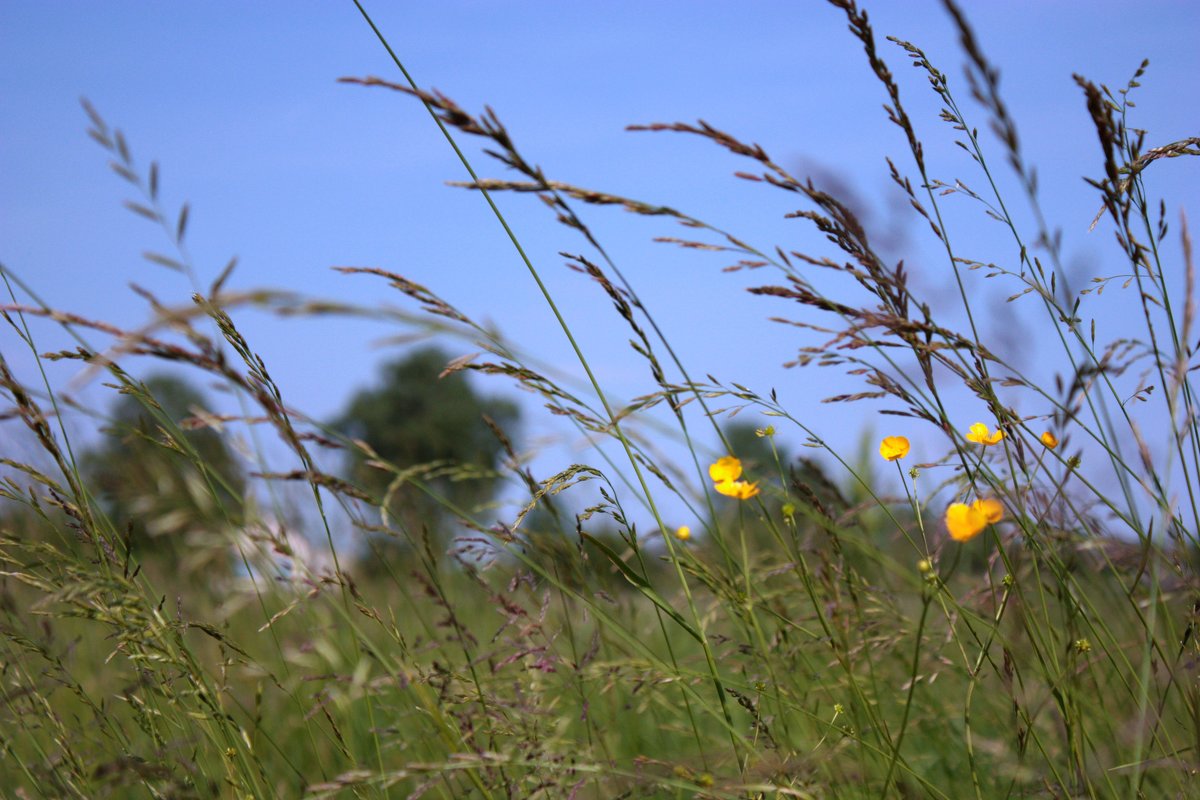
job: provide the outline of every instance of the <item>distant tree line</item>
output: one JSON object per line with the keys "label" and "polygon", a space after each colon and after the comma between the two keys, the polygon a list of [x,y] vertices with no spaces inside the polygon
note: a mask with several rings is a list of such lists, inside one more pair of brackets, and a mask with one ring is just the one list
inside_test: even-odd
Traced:
{"label": "distant tree line", "polygon": [[[451,357],[437,347],[423,347],[382,365],[376,385],[356,391],[329,425],[348,442],[337,475],[367,494],[384,516],[373,515],[357,559],[357,571],[364,576],[401,575],[413,557],[446,549],[462,515],[490,524],[483,512],[495,498],[505,446],[497,431],[509,436],[519,422],[519,409],[512,401],[478,394],[460,371],[440,376]],[[124,388],[110,411],[104,439],[80,459],[84,481],[139,560],[175,574],[209,576],[228,574],[236,567],[230,534],[245,525],[247,479],[226,438],[208,425],[187,424],[209,407],[202,392],[178,376],[158,375]],[[608,590],[624,585],[621,567],[612,563],[613,554],[649,573],[661,567],[657,555],[646,561],[632,546],[632,537],[641,535],[618,513],[591,513],[579,518],[561,502],[546,498],[523,521],[519,541],[524,557],[565,583]],[[751,424],[738,422],[723,429],[730,448],[757,479],[789,482],[789,494],[813,511],[807,520],[838,517],[855,503],[843,499],[816,462],[771,449],[774,439]],[[693,521],[700,540],[688,546],[704,546],[703,530],[731,522],[739,508],[716,500],[716,519]],[[783,519],[784,503],[763,495],[766,511],[775,521]],[[765,525],[755,546],[771,546]],[[790,519],[805,519],[804,510],[787,510]]]}
{"label": "distant tree line", "polygon": [[[503,446],[484,419],[506,432],[519,421],[519,408],[509,400],[479,395],[461,372],[438,377],[451,357],[437,347],[424,347],[383,365],[378,385],[356,392],[330,426],[337,432],[366,444],[387,466],[372,464],[361,449],[346,448],[340,475],[388,506],[397,534],[373,538],[360,563],[368,570],[380,568],[382,559],[402,557],[414,536],[444,541],[456,512],[471,513],[493,499]],[[81,456],[82,475],[119,533],[128,540],[136,557],[176,574],[222,574],[234,568],[228,534],[243,524],[246,477],[226,439],[210,427],[185,424],[209,407],[203,392],[182,378],[161,373],[124,389],[112,407],[102,441]],[[415,471],[416,481],[396,480],[407,471]]]}

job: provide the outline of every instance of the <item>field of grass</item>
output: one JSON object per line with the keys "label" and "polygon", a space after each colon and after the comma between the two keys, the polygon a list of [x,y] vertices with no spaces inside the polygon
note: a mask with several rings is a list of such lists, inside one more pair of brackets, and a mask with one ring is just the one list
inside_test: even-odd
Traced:
{"label": "field of grass", "polygon": [[[300,411],[304,399],[285,397],[229,312],[244,307],[333,315],[338,309],[292,308],[287,294],[246,294],[198,286],[186,253],[186,212],[162,208],[156,168],[141,171],[122,136],[88,105],[92,136],[139,197],[130,210],[161,225],[169,246],[156,261],[193,278],[192,304],[175,308],[149,297],[160,323],[153,329],[119,330],[39,303],[37,288],[4,269],[4,318],[39,359],[74,359],[138,402],[152,425],[118,432],[164,453],[124,523],[61,419],[69,410],[50,382],[27,386],[0,352],[3,424],[33,446],[0,455],[0,797],[157,798],[889,798],[1200,797],[1200,406],[1194,400],[1195,272],[1186,220],[1171,200],[1148,197],[1143,172],[1200,154],[1200,139],[1161,143],[1136,128],[1129,101],[1141,72],[1115,91],[1078,78],[1096,134],[1096,223],[1128,272],[1068,291],[1051,221],[994,75],[965,19],[955,16],[972,80],[964,97],[914,44],[897,43],[926,76],[977,173],[948,184],[930,166],[882,49],[887,44],[850,0],[836,0],[909,147],[891,160],[891,179],[909,198],[913,225],[939,242],[945,279],[962,305],[942,314],[911,288],[903,262],[886,261],[845,202],[791,173],[767,152],[704,123],[670,123],[643,128],[703,138],[745,160],[739,178],[788,195],[830,248],[804,253],[746,240],[683,211],[559,182],[533,165],[494,113],[474,114],[406,79],[346,78],[392,102],[423,103],[541,285],[491,196],[505,191],[535,195],[581,239],[572,265],[602,288],[653,379],[645,396],[617,404],[575,348],[591,390],[563,386],[435,292],[383,269],[344,269],[374,282],[483,355],[447,370],[514,381],[623,459],[565,465],[541,476],[497,429],[506,456],[497,470],[509,486],[524,487],[523,509],[500,517],[495,506],[462,507],[444,487],[496,477],[489,465],[396,463]],[[721,252],[753,268],[774,306],[794,302],[800,370],[850,370],[862,392],[833,399],[923,424],[924,438],[888,435],[865,456],[830,451],[816,422],[796,419],[770,392],[723,384],[679,360],[637,292],[580,215],[586,206],[612,207],[660,221],[684,248]],[[1064,366],[1053,385],[1039,386],[975,322],[985,306],[1017,298],[1043,312],[1033,337]],[[240,420],[194,410],[184,418],[135,377],[149,361],[222,383],[241,404]],[[978,262],[942,215],[947,202],[972,202],[1012,237],[1005,260]],[[270,464],[260,452],[243,485],[214,462],[213,442],[239,423],[279,442],[291,465]],[[770,423],[756,429],[754,455],[722,438],[726,456],[712,461],[701,444],[727,436],[725,408],[748,408]],[[1098,341],[1088,304],[1105,291],[1142,333]],[[667,419],[689,458],[666,464],[641,418]],[[76,339],[74,350],[44,353],[28,320],[51,319]],[[383,477],[373,483],[323,467],[341,453]],[[778,457],[780,431],[800,431],[814,458]],[[353,559],[330,519],[345,516],[367,558]],[[170,469],[185,507],[149,501]],[[684,502],[704,526],[677,527],[658,510]],[[179,543],[167,554],[134,531],[177,530]],[[962,419],[955,397],[989,410],[986,419]],[[965,284],[979,270],[995,276],[984,296]],[[1015,174],[1017,196],[1002,196],[996,172]],[[476,176],[498,160],[503,180]]]}

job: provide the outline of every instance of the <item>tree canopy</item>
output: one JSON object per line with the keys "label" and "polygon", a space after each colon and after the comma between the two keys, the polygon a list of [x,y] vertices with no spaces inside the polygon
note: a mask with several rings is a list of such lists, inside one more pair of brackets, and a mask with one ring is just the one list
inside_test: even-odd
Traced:
{"label": "tree canopy", "polygon": [[125,389],[112,407],[106,440],[83,455],[82,470],[119,532],[129,532],[136,554],[175,562],[186,554],[210,564],[216,560],[227,569],[228,530],[241,516],[243,477],[228,446],[217,432],[209,428],[187,430],[179,423],[207,406],[203,394],[184,380],[168,375],[156,375]]}
{"label": "tree canopy", "polygon": [[[416,350],[383,366],[379,384],[354,394],[343,413],[332,423],[340,432],[364,442],[395,470],[373,466],[362,450],[351,450],[349,477],[382,501],[399,473],[408,472],[414,480],[401,482],[386,501],[408,536],[444,535],[452,514],[447,504],[467,514],[492,498],[498,477],[496,470],[504,447],[484,420],[485,414],[502,430],[508,431],[519,419],[519,408],[509,400],[478,395],[460,371],[438,378],[451,358],[442,349],[430,346]],[[434,499],[422,486],[443,500]]]}

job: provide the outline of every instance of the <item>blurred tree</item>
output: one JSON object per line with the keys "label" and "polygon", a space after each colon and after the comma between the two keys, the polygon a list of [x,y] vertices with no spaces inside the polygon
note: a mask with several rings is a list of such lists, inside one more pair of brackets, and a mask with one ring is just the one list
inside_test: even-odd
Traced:
{"label": "blurred tree", "polygon": [[[478,396],[460,371],[438,378],[451,358],[438,347],[424,347],[384,366],[381,385],[357,392],[333,426],[350,437],[364,441],[381,458],[402,471],[410,470],[418,482],[445,500],[441,503],[413,483],[401,482],[386,501],[407,537],[443,537],[453,516],[450,506],[469,514],[493,497],[497,478],[496,469],[504,447],[484,421],[484,414],[505,432],[520,418],[517,406],[508,400]],[[364,452],[352,450],[349,477],[382,501],[398,473],[369,465]],[[402,538],[377,538],[371,545],[376,552],[389,549],[405,549]]]}
{"label": "blurred tree", "polygon": [[545,499],[524,519],[520,527],[519,545],[524,556],[538,566],[550,581],[586,593],[601,591],[612,594],[632,589],[632,585],[612,559],[618,558],[629,571],[656,584],[670,570],[660,548],[642,538],[639,542],[641,557],[635,554],[629,539],[632,534],[618,513],[605,503],[593,507],[591,513],[576,514],[564,509],[561,499],[556,507]]}
{"label": "blurred tree", "polygon": [[[783,476],[788,476],[790,455],[787,449],[775,439],[775,435],[768,425],[772,420],[768,418],[759,425],[745,421],[733,421],[722,427],[722,432],[729,445],[730,454],[738,458],[743,467],[745,480],[758,483],[764,488],[764,492],[753,505],[764,504],[773,518],[778,519],[782,501],[778,490],[781,480],[781,468]],[[732,530],[741,514],[738,501],[715,496],[716,521],[726,530]],[[756,547],[770,549],[771,535],[765,525],[746,523],[751,534],[751,541]]]}
{"label": "blurred tree", "polygon": [[134,554],[141,558],[163,561],[173,569],[191,572],[200,565],[224,573],[230,568],[228,531],[241,517],[244,480],[225,441],[210,427],[188,430],[179,423],[207,405],[202,394],[182,379],[159,374],[123,390],[111,413],[111,425],[103,431],[109,436],[100,446],[84,453],[81,462],[86,484],[93,488],[119,533],[130,532]]}
{"label": "blurred tree", "polygon": [[748,422],[733,422],[723,428],[723,433],[731,448],[731,454],[739,458],[747,475],[751,481],[779,479],[780,464],[786,472],[790,457],[786,448],[776,442],[779,464],[776,463],[776,455],[772,452],[773,433],[768,434],[769,429],[766,425],[758,426]]}

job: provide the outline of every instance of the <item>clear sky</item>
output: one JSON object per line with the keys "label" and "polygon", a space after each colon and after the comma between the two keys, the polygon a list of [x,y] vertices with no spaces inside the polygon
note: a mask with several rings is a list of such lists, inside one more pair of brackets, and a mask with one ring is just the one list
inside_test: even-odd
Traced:
{"label": "clear sky", "polygon": [[[191,203],[188,242],[204,285],[236,254],[241,261],[230,288],[278,287],[325,300],[412,308],[378,281],[332,273],[333,265],[380,266],[424,284],[540,358],[579,372],[522,264],[479,196],[443,185],[465,175],[421,105],[398,95],[336,83],[340,76],[400,77],[351,2],[4,2],[0,4],[0,259],[55,307],[135,328],[150,318],[145,302],[128,289],[133,281],[171,302],[185,303],[192,288],[183,277],[141,260],[142,251],[167,249],[159,230],[120,207],[129,194],[85,132],[81,95],[126,134],[138,164],[159,161],[166,208]],[[838,10],[820,2],[367,2],[366,6],[419,83],[446,93],[470,111],[495,107],[524,154],[554,178],[676,207],[768,246],[821,250],[820,236],[782,215],[796,208],[795,198],[730,177],[749,165],[692,136],[624,132],[629,123],[702,119],[762,146],[795,172],[848,187],[893,255],[906,258],[916,286],[936,303],[952,303],[945,262],[887,182],[885,155],[912,174],[902,135],[882,114],[884,95]],[[963,3],[985,52],[1002,70],[1002,92],[1018,124],[1026,159],[1037,166],[1050,224],[1063,227],[1065,257],[1083,280],[1112,265],[1110,234],[1086,230],[1099,204],[1081,176],[1099,174],[1099,151],[1073,71],[1120,88],[1145,56],[1151,60],[1132,123],[1148,130],[1150,147],[1200,133],[1200,3],[1064,0],[977,0]],[[863,429],[896,428],[871,406],[829,407],[815,401],[855,385],[829,372],[783,370],[802,342],[795,331],[766,320],[794,309],[742,291],[774,279],[763,273],[721,273],[722,257],[675,250],[649,240],[682,230],[609,210],[583,210],[694,373],[770,391],[840,448],[853,447]],[[293,405],[328,420],[395,350],[378,345],[404,328],[342,319],[295,320],[244,312],[236,317]],[[586,252],[586,246],[528,195],[501,202],[610,391],[625,399],[654,389],[622,323],[596,288],[563,267],[558,251]],[[967,103],[953,27],[933,0],[867,2],[878,36],[890,34],[922,46]],[[968,158],[951,144],[935,98],[898,48],[881,41],[938,178],[982,183]],[[1150,188],[1167,198],[1173,222],[1181,205],[1199,217],[1198,165],[1179,159],[1149,173]],[[1013,264],[1014,248],[978,210],[961,204],[961,240],[978,244],[977,260]],[[1025,319],[1001,303],[1015,288],[990,289],[1000,311],[984,325],[1036,369],[1038,345],[1023,333]],[[27,380],[34,374],[13,333],[3,332],[0,347]],[[467,140],[467,150],[482,175],[504,176]],[[50,328],[42,326],[41,350],[66,345]],[[77,369],[56,364],[50,375],[65,386]],[[531,406],[525,441],[542,430]],[[558,456],[542,472],[561,468],[570,456]],[[927,435],[912,424],[894,432]]]}

